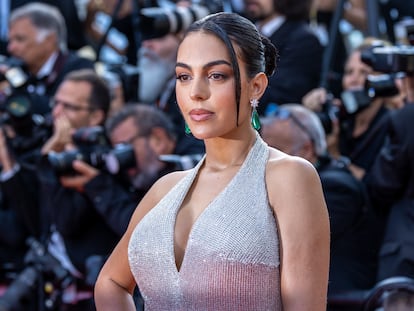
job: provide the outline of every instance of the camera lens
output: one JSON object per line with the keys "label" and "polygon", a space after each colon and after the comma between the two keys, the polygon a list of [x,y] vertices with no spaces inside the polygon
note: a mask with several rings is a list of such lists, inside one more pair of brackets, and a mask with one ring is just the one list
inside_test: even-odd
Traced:
{"label": "camera lens", "polygon": [[69,173],[69,172],[73,172],[72,165],[73,161],[77,159],[82,160],[83,160],[83,155],[77,150],[72,150],[68,151],[59,153],[55,152],[50,152],[48,155],[48,160],[51,165],[56,172],[60,174]]}
{"label": "camera lens", "polygon": [[107,169],[110,173],[115,174],[119,173],[123,169],[133,167],[135,164],[135,154],[133,149],[130,144],[117,144],[112,151],[108,153],[105,158],[106,166]]}

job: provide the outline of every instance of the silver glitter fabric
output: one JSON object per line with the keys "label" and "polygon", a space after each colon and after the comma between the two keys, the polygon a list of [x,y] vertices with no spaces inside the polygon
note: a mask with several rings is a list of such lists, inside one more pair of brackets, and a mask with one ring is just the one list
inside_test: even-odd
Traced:
{"label": "silver glitter fabric", "polygon": [[179,272],[175,263],[174,246],[174,230],[176,215],[204,159],[185,177],[142,219],[133,232],[128,249],[130,267],[145,301],[145,310],[260,310],[281,310],[279,260],[279,243],[276,222],[268,201],[265,182],[265,168],[269,154],[267,146],[258,135],[256,141],[238,172],[224,189],[206,208],[198,218],[192,227],[181,267]]}

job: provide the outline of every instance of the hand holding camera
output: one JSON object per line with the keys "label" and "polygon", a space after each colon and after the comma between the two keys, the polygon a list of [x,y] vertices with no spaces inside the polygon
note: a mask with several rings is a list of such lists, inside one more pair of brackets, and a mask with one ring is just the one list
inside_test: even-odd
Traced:
{"label": "hand holding camera", "polygon": [[[50,164],[57,174],[61,176],[70,175],[75,175],[79,172],[90,177],[95,173],[101,170],[105,171],[111,174],[119,174],[123,169],[135,166],[135,154],[131,145],[122,143],[112,146],[107,136],[104,128],[100,126],[93,126],[91,127],[84,127],[77,130],[73,133],[71,139],[74,144],[74,148],[60,152],[53,151],[48,153],[48,159]],[[97,171],[92,171],[93,167]],[[82,164],[87,164],[87,167]]]}

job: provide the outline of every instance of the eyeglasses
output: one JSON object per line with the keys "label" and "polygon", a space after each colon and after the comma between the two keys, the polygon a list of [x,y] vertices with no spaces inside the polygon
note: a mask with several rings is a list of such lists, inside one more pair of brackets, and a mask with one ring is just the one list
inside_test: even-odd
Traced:
{"label": "eyeglasses", "polygon": [[78,112],[83,110],[88,111],[93,111],[94,109],[94,108],[87,106],[82,106],[70,103],[52,98],[50,101],[50,107],[52,108],[56,106],[61,105],[64,110]]}
{"label": "eyeglasses", "polygon": [[279,107],[273,111],[270,115],[275,117],[281,120],[292,120],[293,123],[303,132],[307,135],[312,143],[314,143],[314,140],[310,134],[309,131],[299,119],[289,110],[282,108]]}

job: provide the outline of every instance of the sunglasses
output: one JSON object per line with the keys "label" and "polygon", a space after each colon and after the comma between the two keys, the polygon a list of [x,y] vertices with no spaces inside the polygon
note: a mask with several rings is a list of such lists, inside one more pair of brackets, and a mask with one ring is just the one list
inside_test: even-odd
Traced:
{"label": "sunglasses", "polygon": [[314,140],[305,126],[291,111],[278,106],[277,108],[272,111],[269,115],[270,116],[274,117],[280,120],[290,120],[303,132],[308,136],[312,143],[314,143]]}

